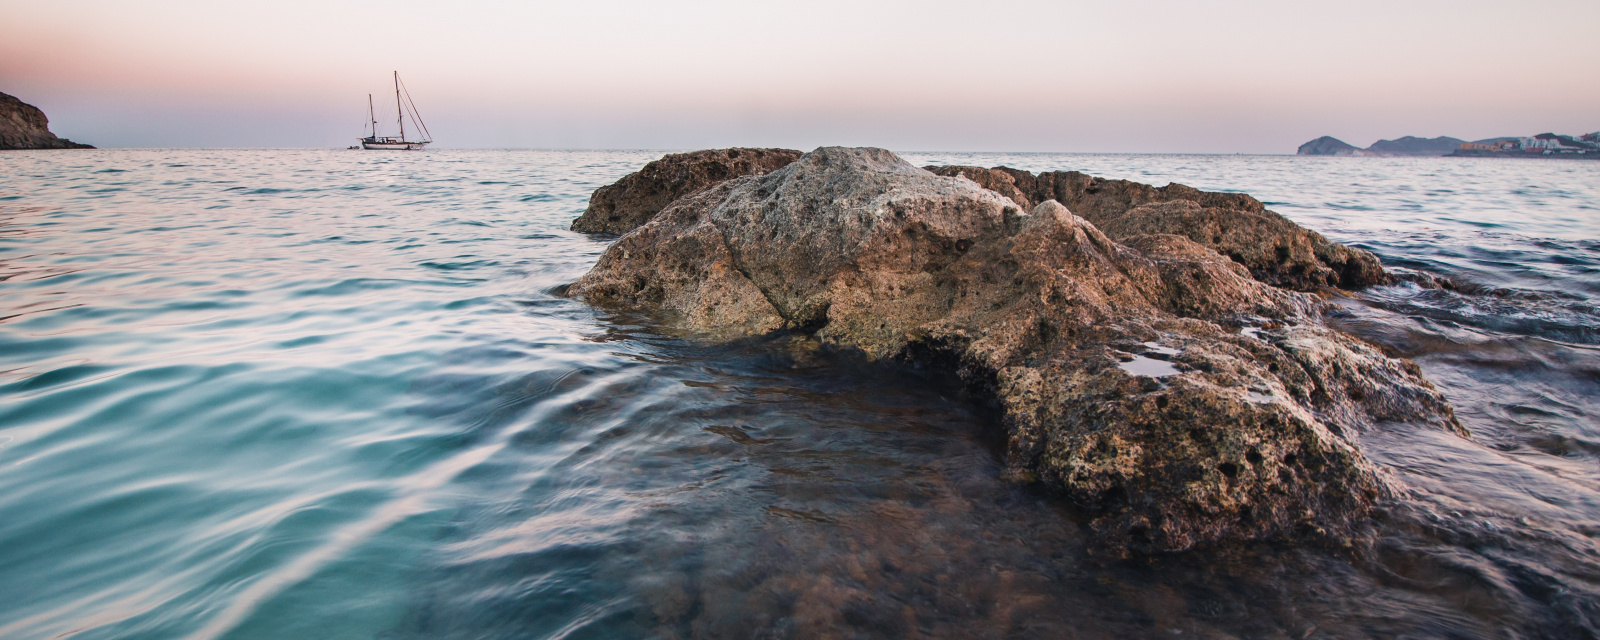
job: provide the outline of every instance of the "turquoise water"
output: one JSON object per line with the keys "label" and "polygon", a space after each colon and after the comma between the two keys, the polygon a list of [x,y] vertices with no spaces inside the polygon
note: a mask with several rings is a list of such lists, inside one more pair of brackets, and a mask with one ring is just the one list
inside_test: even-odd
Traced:
{"label": "turquoise water", "polygon": [[1084,155],[904,154],[915,163],[1003,164],[1250,192],[1304,225],[1377,252],[1388,264],[1447,275],[1468,285],[1451,293],[1397,284],[1346,302],[1336,322],[1417,361],[1452,400],[1476,439],[1457,443],[1424,433],[1372,433],[1368,451],[1416,490],[1359,553],[1260,544],[1102,567],[1082,558],[1082,518],[1056,500],[1000,482],[993,415],[947,380],[855,362],[790,334],[725,346],[694,345],[658,332],[643,319],[611,316],[550,293],[585,272],[609,242],[565,231],[593,190],[659,156],[659,152],[102,150],[0,153],[0,638],[384,638],[1081,636],[1594,636],[1600,562],[1600,355],[1600,163],[1415,159]]}

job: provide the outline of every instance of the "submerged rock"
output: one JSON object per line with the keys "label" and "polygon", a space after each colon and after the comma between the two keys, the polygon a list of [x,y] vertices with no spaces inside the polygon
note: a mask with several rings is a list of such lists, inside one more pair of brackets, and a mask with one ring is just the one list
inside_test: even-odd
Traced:
{"label": "submerged rock", "polygon": [[620,234],[625,233],[645,223],[678,198],[736,177],[764,174],[789,164],[800,156],[802,152],[786,149],[730,148],[667,155],[646,165],[639,171],[595,191],[585,212],[571,224],[571,229],[578,232]]}
{"label": "submerged rock", "polygon": [[91,149],[95,147],[74,142],[58,137],[49,131],[47,117],[41,110],[8,94],[0,93],[0,150],[53,149]]}
{"label": "submerged rock", "polygon": [[1077,172],[1047,172],[1037,175],[1003,166],[990,169],[964,166],[926,167],[937,175],[965,177],[1026,207],[1053,199],[1091,222],[1116,241],[1149,233],[1171,233],[1185,236],[1246,266],[1256,278],[1275,285],[1302,291],[1316,291],[1328,288],[1355,289],[1392,282],[1375,256],[1365,251],[1336,244],[1266,209],[1261,202],[1244,193],[1205,192],[1178,183],[1160,187],[1130,181],[1102,179]]}
{"label": "submerged rock", "polygon": [[1269,286],[1241,264],[1195,241],[1180,224],[1145,224],[1166,233],[1129,233],[1120,242],[1052,197],[1025,211],[1015,199],[968,179],[937,176],[878,149],[821,148],[768,175],[734,179],[680,200],[616,242],[570,292],[595,304],[656,311],[686,330],[721,340],[784,328],[814,331],[818,339],[880,359],[949,367],[1003,408],[1009,476],[1054,488],[1091,512],[1099,551],[1113,555],[1183,550],[1199,544],[1313,533],[1334,538],[1350,535],[1372,501],[1394,490],[1357,449],[1353,436],[1379,421],[1407,421],[1460,431],[1449,405],[1413,366],[1319,323],[1320,298]]}

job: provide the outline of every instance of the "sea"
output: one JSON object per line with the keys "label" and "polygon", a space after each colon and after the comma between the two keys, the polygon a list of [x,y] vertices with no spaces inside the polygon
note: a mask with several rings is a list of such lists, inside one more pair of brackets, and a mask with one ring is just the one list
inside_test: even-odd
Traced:
{"label": "sea", "polygon": [[1002,480],[998,416],[953,380],[832,351],[797,333],[720,345],[693,342],[645,318],[609,313],[557,294],[590,267],[613,239],[567,231],[592,192],[662,155],[661,151],[140,150],[0,151],[0,637],[10,639],[977,638],[1596,638],[1600,621],[1600,161],[902,152],[912,164],[1004,165],[1248,193],[1325,237],[1372,251],[1408,280],[1338,300],[1327,321],[1414,362],[1451,402],[1470,436],[1381,424],[1360,435],[1363,451],[1407,491],[1377,511],[1370,532],[1349,548],[1288,541],[1236,544],[1115,562],[1086,555],[1086,515],[1052,494]]}

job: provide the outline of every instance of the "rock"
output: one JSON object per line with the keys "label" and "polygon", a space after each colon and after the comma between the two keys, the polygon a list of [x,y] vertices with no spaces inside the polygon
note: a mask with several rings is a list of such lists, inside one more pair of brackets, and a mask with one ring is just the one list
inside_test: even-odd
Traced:
{"label": "rock", "polygon": [[[982,187],[1009,198],[1024,209],[1029,211],[1035,203],[1034,195],[1036,180],[1031,173],[1000,167],[989,169],[970,166],[953,165],[949,166],[928,166],[923,168],[937,175],[949,177],[963,177],[972,180]],[[1019,177],[1023,179],[1022,186],[1018,186]]]}
{"label": "rock", "polygon": [[1266,209],[1260,201],[1243,193],[1206,192],[1176,183],[1160,187],[1129,181],[1098,178],[1074,171],[1034,174],[1006,167],[988,169],[960,166],[926,168],[939,175],[964,177],[1027,208],[1038,202],[1056,200],[1097,226],[1114,240],[1154,233],[1182,235],[1241,263],[1257,278],[1274,285],[1302,291],[1317,291],[1328,288],[1357,289],[1393,281],[1373,254],[1334,243]]}
{"label": "rock", "polygon": [[571,224],[571,230],[588,233],[623,234],[643,224],[680,197],[737,177],[764,174],[791,163],[802,154],[797,150],[732,148],[667,155],[648,164],[640,170],[595,191],[585,212]]}
{"label": "rock", "polygon": [[1003,408],[1008,474],[1019,481],[1044,483],[1091,512],[1097,552],[1112,556],[1173,551],[1219,542],[1312,535],[1338,540],[1353,534],[1373,501],[1395,490],[1357,449],[1354,435],[1380,421],[1407,421],[1460,432],[1446,400],[1409,364],[1319,323],[1320,298],[1269,286],[1232,260],[1180,234],[1138,234],[1118,242],[1056,201],[1044,201],[1026,213],[1015,201],[966,178],[935,176],[879,149],[821,148],[770,174],[729,181],[678,202],[617,242],[569,292],[593,303],[648,310],[697,333],[724,339],[782,328],[812,331],[819,340],[877,359],[949,367]]}
{"label": "rock", "polygon": [[1365,151],[1331,136],[1322,136],[1298,146],[1297,155],[1346,156],[1359,156],[1368,155]]}
{"label": "rock", "polygon": [[[755,335],[789,326],[756,286],[740,273],[720,231],[703,213],[726,198],[732,188],[749,183],[750,178],[736,178],[691,195],[670,205],[649,223],[620,238],[601,257],[580,283],[568,291],[601,306],[665,311],[673,327],[702,337],[727,339]],[[654,269],[646,272],[635,271],[639,264],[653,265]]]}
{"label": "rock", "polygon": [[1120,239],[1143,234],[1166,233],[1181,235],[1224,255],[1248,269],[1255,278],[1276,286],[1304,291],[1341,287],[1353,289],[1392,281],[1375,257],[1369,253],[1328,241],[1318,234],[1297,225],[1278,214],[1264,209],[1232,209],[1202,206],[1191,200],[1176,200],[1157,204],[1140,205],[1118,215],[1103,217],[1100,226],[1111,237]]}
{"label": "rock", "polygon": [[1124,180],[1098,178],[1074,171],[1041,173],[1036,177],[1035,197],[1040,200],[1054,199],[1090,221],[1107,220],[1137,206],[1150,203],[1184,200],[1195,202],[1203,206],[1250,212],[1264,211],[1265,207],[1260,201],[1244,193],[1208,192],[1175,183],[1160,187]]}
{"label": "rock", "polygon": [[59,138],[49,131],[47,118],[41,110],[8,94],[0,93],[0,150],[49,149],[90,149],[94,147]]}

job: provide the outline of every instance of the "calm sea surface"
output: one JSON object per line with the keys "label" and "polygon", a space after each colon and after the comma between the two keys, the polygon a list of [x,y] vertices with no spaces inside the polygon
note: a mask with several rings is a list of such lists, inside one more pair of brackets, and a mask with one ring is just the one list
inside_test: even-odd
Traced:
{"label": "calm sea surface", "polygon": [[913,164],[997,164],[1251,193],[1300,224],[1377,253],[1387,265],[1452,277],[1460,291],[1385,286],[1344,302],[1331,321],[1418,363],[1453,402],[1474,439],[1383,426],[1365,435],[1365,450],[1413,491],[1381,513],[1369,540],[1349,550],[1262,543],[1105,565],[1084,558],[1083,516],[1051,498],[1000,481],[995,418],[949,381],[859,362],[792,335],[717,347],[681,341],[636,318],[611,316],[550,293],[585,272],[609,242],[566,231],[592,191],[659,156],[658,152],[102,150],[0,153],[0,638],[171,638],[1456,637],[1583,638],[1600,631],[1600,162],[1444,159],[904,153]]}

